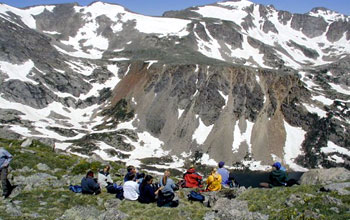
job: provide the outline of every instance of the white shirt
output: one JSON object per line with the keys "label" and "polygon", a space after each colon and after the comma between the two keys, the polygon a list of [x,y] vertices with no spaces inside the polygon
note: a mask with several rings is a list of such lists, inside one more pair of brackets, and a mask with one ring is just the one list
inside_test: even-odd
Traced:
{"label": "white shirt", "polygon": [[137,200],[139,196],[139,184],[133,181],[126,181],[123,186],[123,195],[125,199],[130,200]]}
{"label": "white shirt", "polygon": [[113,183],[113,179],[112,181],[110,174],[109,174],[106,176],[103,174],[99,172],[98,175],[98,182],[100,185],[101,186],[106,187],[108,185],[107,182],[112,183]]}

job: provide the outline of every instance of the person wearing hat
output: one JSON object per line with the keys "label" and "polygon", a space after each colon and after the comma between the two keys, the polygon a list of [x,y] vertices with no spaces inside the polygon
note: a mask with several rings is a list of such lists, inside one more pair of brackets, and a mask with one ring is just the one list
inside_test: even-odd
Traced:
{"label": "person wearing hat", "polygon": [[276,162],[271,166],[275,169],[270,173],[269,178],[269,183],[264,182],[260,183],[260,185],[261,187],[270,188],[277,186],[287,186],[287,175],[285,171],[280,169],[282,166],[280,162]]}
{"label": "person wearing hat", "polygon": [[228,186],[229,182],[229,172],[225,167],[224,169],[225,162],[221,161],[218,164],[219,170],[218,168],[217,173],[221,175],[222,179],[221,185],[225,187],[226,186]]}
{"label": "person wearing hat", "polygon": [[194,165],[191,165],[190,167],[183,176],[185,183],[183,187],[188,188],[201,188],[203,187],[202,182],[202,176],[197,173],[194,167]]}

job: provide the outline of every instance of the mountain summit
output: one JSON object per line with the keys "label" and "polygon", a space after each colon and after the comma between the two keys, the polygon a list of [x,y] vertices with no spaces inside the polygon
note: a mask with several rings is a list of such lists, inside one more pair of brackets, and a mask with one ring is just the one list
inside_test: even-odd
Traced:
{"label": "mountain summit", "polygon": [[182,168],[190,162],[213,165],[222,160],[232,167],[247,167],[253,170],[265,170],[274,161],[280,161],[292,170],[304,171],[308,168],[341,166],[349,168],[350,148],[350,22],[349,17],[323,8],[316,8],[306,14],[294,14],[244,0],[236,0],[166,12],[162,17],[144,16],[130,11],[119,5],[97,2],[85,7],[74,4],[48,5],[19,9],[0,3],[0,136],[16,138],[25,137],[37,138],[62,150],[85,157],[97,155],[104,159],[122,161],[148,169]]}

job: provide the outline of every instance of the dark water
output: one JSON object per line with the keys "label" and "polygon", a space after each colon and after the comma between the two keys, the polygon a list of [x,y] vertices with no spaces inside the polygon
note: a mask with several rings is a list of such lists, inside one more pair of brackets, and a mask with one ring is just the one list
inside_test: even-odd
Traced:
{"label": "dark water", "polygon": [[[233,171],[232,173],[234,176],[236,180],[241,186],[250,187],[259,187],[259,183],[262,182],[268,182],[269,180],[269,172],[265,172],[237,171]],[[287,172],[288,178],[288,179],[292,179],[299,180],[303,172]]]}

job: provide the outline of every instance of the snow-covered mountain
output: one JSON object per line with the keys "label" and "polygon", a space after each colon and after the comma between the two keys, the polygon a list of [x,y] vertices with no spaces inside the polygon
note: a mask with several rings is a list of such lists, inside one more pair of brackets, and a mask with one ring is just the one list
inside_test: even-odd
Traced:
{"label": "snow-covered mountain", "polygon": [[88,157],[95,154],[107,160],[118,160],[150,169],[180,168],[191,162],[214,165],[222,159],[233,166],[266,169],[272,161],[279,160],[294,171],[312,167],[349,166],[350,148],[350,21],[349,17],[323,8],[316,8],[306,14],[295,14],[243,0],[234,0],[177,11],[166,12],[162,17],[153,17],[136,14],[118,5],[97,2],[85,7],[74,4],[39,6],[19,9],[0,3],[0,133],[3,138],[36,137],[65,151]]}

